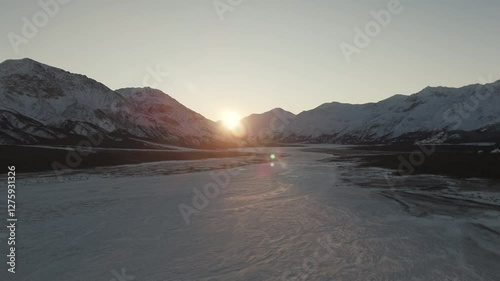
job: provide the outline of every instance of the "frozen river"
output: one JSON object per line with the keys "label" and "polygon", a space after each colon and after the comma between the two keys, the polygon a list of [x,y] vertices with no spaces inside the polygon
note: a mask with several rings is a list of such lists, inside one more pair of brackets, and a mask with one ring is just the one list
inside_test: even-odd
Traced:
{"label": "frozen river", "polygon": [[[498,209],[484,208],[456,211],[452,207],[440,206],[437,212],[433,203],[399,202],[381,194],[382,187],[369,187],[371,181],[378,181],[386,171],[373,168],[356,169],[351,163],[329,163],[317,161],[332,156],[328,154],[303,152],[298,148],[265,148],[268,153],[286,153],[290,155],[271,163],[247,165],[229,170],[218,170],[155,176],[126,175],[115,177],[92,176],[78,180],[71,179],[65,182],[24,180],[18,183],[18,263],[16,275],[0,272],[0,280],[34,280],[38,281],[73,280],[97,281],[226,280],[500,280],[500,222]],[[122,172],[131,169],[151,170],[161,164],[118,167]],[[425,214],[409,211],[407,206],[418,206]],[[416,179],[411,184],[427,184],[424,179]],[[2,241],[2,254],[7,242]],[[191,165],[180,161],[178,165]],[[203,166],[203,161],[193,162]]]}

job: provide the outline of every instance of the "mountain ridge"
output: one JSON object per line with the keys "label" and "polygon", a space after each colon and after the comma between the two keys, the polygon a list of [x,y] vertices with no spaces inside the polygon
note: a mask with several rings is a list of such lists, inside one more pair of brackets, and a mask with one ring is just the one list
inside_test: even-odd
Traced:
{"label": "mountain ridge", "polygon": [[[485,84],[472,84],[456,88],[450,87],[427,87],[420,91],[409,95],[397,94],[380,101],[361,104],[353,104],[336,102],[324,103],[312,109],[303,111],[295,116],[285,128],[268,139],[281,142],[298,142],[358,144],[429,141],[434,133],[448,132],[452,133],[453,139],[438,139],[442,142],[451,142],[483,140],[498,141],[498,135],[493,128],[498,128],[500,124],[500,80]],[[267,127],[255,128],[251,130],[265,132]],[[471,103],[478,103],[477,108],[466,107]],[[485,100],[480,100],[480,96],[485,96],[491,92]],[[491,132],[488,136],[480,130]]]}
{"label": "mountain ridge", "polygon": [[[136,138],[170,144],[197,147],[215,146],[231,142],[230,136],[212,121],[207,119],[184,106],[168,95],[156,89],[144,88],[121,89],[115,92],[99,82],[84,75],[72,73],[28,59],[4,61],[0,65],[0,110],[2,110],[0,128],[3,136],[2,143],[18,143],[27,144],[43,142],[64,142],[77,136],[81,139],[88,133],[102,135],[111,142],[125,138]],[[153,105],[146,102],[155,99],[156,109],[174,109],[170,111],[157,112],[153,110]],[[30,138],[21,132],[33,127],[37,127],[29,132]],[[185,126],[184,121],[193,122],[192,126]],[[133,92],[132,96],[124,98],[128,91]],[[82,127],[93,128],[86,130]]]}
{"label": "mountain ridge", "polygon": [[[136,139],[152,142],[193,147],[218,147],[233,146],[242,135],[234,136],[219,122],[215,122],[188,108],[166,93],[149,87],[131,87],[112,90],[102,83],[83,75],[70,72],[26,58],[18,60],[6,60],[0,64],[0,143],[10,144],[57,143],[72,143],[88,134],[101,134],[110,143],[115,145],[124,139]],[[278,107],[262,113],[249,115],[241,120],[244,136],[250,145],[266,142],[307,142],[357,144],[366,143],[417,142],[433,140],[433,133],[450,133],[450,139],[439,140],[444,142],[471,139],[485,139],[498,141],[497,135],[500,128],[500,80],[492,83],[467,85],[462,87],[427,87],[416,93],[409,95],[398,94],[377,102],[354,104],[336,102],[324,103],[312,109],[295,114]]]}

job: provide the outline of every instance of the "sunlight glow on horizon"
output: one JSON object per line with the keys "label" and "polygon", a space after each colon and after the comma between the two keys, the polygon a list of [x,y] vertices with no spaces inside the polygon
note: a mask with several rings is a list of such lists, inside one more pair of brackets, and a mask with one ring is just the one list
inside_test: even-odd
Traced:
{"label": "sunlight glow on horizon", "polygon": [[381,101],[396,94],[412,95],[429,86],[460,87],[480,82],[479,77],[487,77],[491,74],[494,80],[500,79],[500,58],[497,54],[500,43],[498,14],[500,10],[500,1],[453,1],[453,5],[438,1],[400,1],[404,7],[401,13],[392,15],[390,23],[382,27],[377,35],[370,37],[370,43],[348,62],[340,47],[341,43],[354,44],[358,28],[364,30],[369,23],[375,21],[373,14],[387,8],[388,0],[360,1],[340,0],[336,1],[306,1],[300,0],[278,1],[245,1],[224,15],[222,22],[211,1],[112,0],[108,1],[89,0],[85,1],[71,1],[59,7],[57,13],[28,37],[15,49],[7,35],[13,33],[24,37],[23,30],[29,30],[23,17],[33,23],[33,16],[44,12],[37,1],[3,1],[1,33],[6,36],[0,42],[0,60],[30,58],[42,63],[89,77],[112,89],[149,86],[160,89],[187,107],[213,121],[220,120],[222,109],[234,110],[242,117],[279,107],[296,114],[315,108],[324,103],[336,102],[358,104]]}
{"label": "sunlight glow on horizon", "polygon": [[222,113],[222,117],[221,119],[226,127],[230,130],[232,131],[236,129],[236,128],[240,126],[240,120],[241,118],[236,112],[232,111],[226,111]]}

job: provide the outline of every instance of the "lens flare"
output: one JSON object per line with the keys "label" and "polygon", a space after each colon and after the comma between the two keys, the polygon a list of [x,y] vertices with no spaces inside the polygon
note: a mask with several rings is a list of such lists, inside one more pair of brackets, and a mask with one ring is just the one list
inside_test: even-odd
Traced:
{"label": "lens flare", "polygon": [[233,129],[231,131],[233,135],[234,136],[240,139],[243,139],[246,135],[246,131],[245,127],[240,124]]}

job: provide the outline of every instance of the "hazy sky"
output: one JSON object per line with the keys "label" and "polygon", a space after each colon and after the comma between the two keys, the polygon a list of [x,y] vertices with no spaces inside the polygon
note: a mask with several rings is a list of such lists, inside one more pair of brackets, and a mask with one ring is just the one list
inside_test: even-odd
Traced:
{"label": "hazy sky", "polygon": [[[243,116],[279,107],[296,113],[316,107],[323,103],[335,101],[354,103],[378,101],[393,95],[414,93],[429,85],[459,86],[479,82],[479,77],[493,76],[494,80],[500,79],[500,0],[401,1],[400,13],[392,14],[390,22],[376,31],[370,43],[353,56],[350,64],[339,47],[342,42],[355,46],[355,27],[362,29],[374,18],[370,11],[387,10],[388,0],[324,0],[217,0],[221,9],[226,5],[234,5],[220,17],[215,8],[213,0],[144,0],[140,1],[96,0],[71,0],[45,21],[38,1],[16,1],[0,0],[0,60],[29,57],[44,63],[86,75],[103,83],[113,89],[132,86],[156,86],[185,105],[211,119],[218,120],[225,111],[234,111]],[[32,24],[34,14],[40,29],[20,44],[16,53],[9,38],[11,32],[23,37],[23,16]],[[156,68],[161,74],[152,75]]]}

